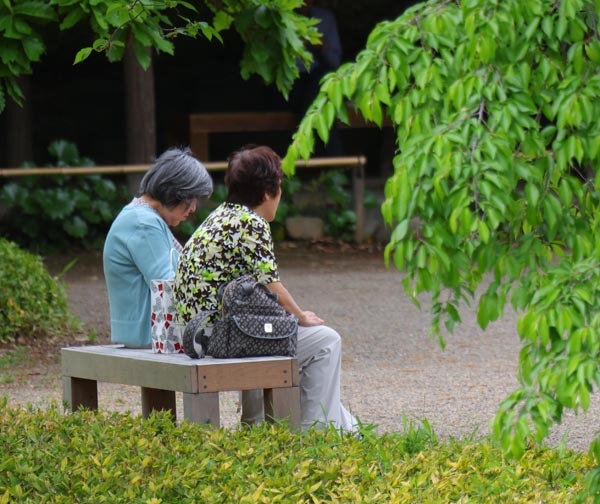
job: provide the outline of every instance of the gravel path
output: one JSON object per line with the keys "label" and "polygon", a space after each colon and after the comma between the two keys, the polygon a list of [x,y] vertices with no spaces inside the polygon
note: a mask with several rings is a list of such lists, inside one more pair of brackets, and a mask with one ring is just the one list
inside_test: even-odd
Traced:
{"label": "gravel path", "polygon": [[[499,404],[516,386],[516,368],[520,346],[516,332],[516,314],[509,312],[502,321],[492,324],[484,333],[477,327],[474,310],[462,311],[463,321],[448,338],[445,351],[429,337],[429,317],[426,299],[420,311],[403,293],[400,273],[384,267],[381,253],[355,250],[295,247],[283,245],[277,250],[282,279],[302,307],[315,311],[342,335],[344,343],[342,386],[343,401],[364,423],[377,424],[380,432],[401,430],[407,418],[419,422],[426,418],[440,438],[468,436],[473,433],[486,434]],[[108,307],[99,254],[85,254],[66,276],[70,303],[74,312],[98,331],[102,341],[107,332]],[[10,404],[31,404],[44,406],[61,400],[60,360],[56,356],[17,372],[14,383],[0,383],[0,396],[8,396]],[[586,451],[600,424],[600,403],[596,400],[585,415],[568,415],[549,437],[549,444],[557,445],[562,439],[572,448]],[[100,384],[99,389],[100,407],[139,413],[139,391],[133,387]],[[223,424],[234,425],[237,421],[237,393],[222,394]],[[48,262],[51,271],[59,271],[69,258],[57,257]]]}

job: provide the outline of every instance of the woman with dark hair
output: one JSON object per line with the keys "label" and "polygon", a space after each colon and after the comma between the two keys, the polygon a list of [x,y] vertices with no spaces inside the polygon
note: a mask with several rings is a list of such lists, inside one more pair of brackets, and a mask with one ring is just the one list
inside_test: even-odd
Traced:
{"label": "woman with dark hair", "polygon": [[170,231],[169,226],[176,226],[194,212],[199,199],[208,197],[212,192],[212,180],[205,167],[194,157],[189,149],[172,148],[163,153],[145,174],[140,183],[139,195],[123,208],[112,224],[104,244],[103,257],[104,273],[108,290],[111,325],[111,341],[130,347],[150,347],[151,342],[150,303],[150,280],[172,278],[182,247]]}
{"label": "woman with dark hair", "polygon": [[[283,176],[280,157],[267,146],[254,146],[241,149],[230,156],[225,177],[228,192],[227,201],[214,210],[198,228],[187,243],[180,258],[175,280],[175,296],[180,317],[187,323],[195,316],[218,309],[217,293],[220,285],[244,275],[251,275],[258,281],[267,285],[287,312],[296,316],[299,324],[297,355],[300,368],[301,414],[303,428],[330,423],[349,432],[357,427],[356,419],[340,403],[341,338],[337,332],[323,324],[323,320],[314,313],[301,309],[280,279],[269,224],[275,217],[281,196],[281,183]],[[242,422],[254,423],[263,418],[262,405],[254,391],[243,393]]]}

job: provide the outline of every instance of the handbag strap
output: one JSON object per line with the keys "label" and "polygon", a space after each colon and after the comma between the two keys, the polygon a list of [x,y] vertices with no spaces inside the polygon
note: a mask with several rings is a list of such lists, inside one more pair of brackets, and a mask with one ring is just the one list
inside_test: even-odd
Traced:
{"label": "handbag strap", "polygon": [[247,283],[251,284],[251,289],[258,289],[263,291],[267,297],[278,303],[278,295],[275,293],[270,291],[268,287],[263,283],[258,281],[249,273],[231,281],[220,285],[217,291],[217,298],[221,305],[221,317],[225,317],[225,309],[223,301],[224,300],[228,289],[233,288],[233,284]]}
{"label": "handbag strap", "polygon": [[278,295],[275,293],[269,290],[269,289],[265,284],[260,282],[256,282],[255,287],[263,290],[267,296],[274,300],[274,301],[278,302]]}
{"label": "handbag strap", "polygon": [[169,261],[170,271],[170,277],[172,280],[175,276],[175,272],[176,268],[174,265],[173,256],[178,252],[174,246],[170,251],[170,257]]}

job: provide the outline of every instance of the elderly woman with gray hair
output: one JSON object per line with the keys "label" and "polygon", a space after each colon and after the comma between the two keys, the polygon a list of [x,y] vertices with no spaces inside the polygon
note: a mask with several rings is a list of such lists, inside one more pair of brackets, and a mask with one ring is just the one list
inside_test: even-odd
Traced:
{"label": "elderly woman with gray hair", "polygon": [[182,248],[168,226],[177,226],[196,210],[197,200],[211,196],[213,186],[211,178],[206,169],[192,154],[189,149],[172,148],[163,153],[150,168],[141,180],[138,196],[122,209],[112,224],[105,241],[103,256],[104,273],[108,290],[112,341],[132,348],[151,347],[150,303],[150,281],[157,278],[167,279],[172,277]]}

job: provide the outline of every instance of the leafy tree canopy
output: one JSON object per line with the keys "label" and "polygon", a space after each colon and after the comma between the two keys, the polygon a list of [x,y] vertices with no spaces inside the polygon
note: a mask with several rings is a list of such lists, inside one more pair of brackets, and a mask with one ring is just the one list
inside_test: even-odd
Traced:
{"label": "leafy tree canopy", "polygon": [[396,20],[383,22],[372,31],[365,48],[354,60],[323,79],[321,91],[296,132],[283,166],[292,173],[294,159],[311,155],[316,136],[326,142],[334,120],[347,121],[347,107],[355,107],[366,119],[381,125],[385,118],[391,120],[396,130],[397,153],[393,161],[394,173],[386,183],[382,214],[393,231],[385,252],[387,262],[406,272],[405,289],[415,300],[422,291],[432,293],[433,333],[440,336],[442,322],[450,332],[460,319],[460,304],[476,302],[479,325],[483,328],[503,315],[507,301],[520,311],[518,331],[523,344],[519,367],[520,388],[503,403],[493,428],[509,453],[521,454],[530,440],[541,440],[567,408],[587,410],[592,390],[600,384],[600,175],[595,175],[600,158],[600,42],[598,31],[600,0],[433,0],[413,7]]}
{"label": "leafy tree canopy", "polygon": [[92,46],[80,49],[74,56],[75,63],[83,61],[94,51],[105,53],[110,61],[122,60],[128,38],[132,41],[139,64],[145,69],[152,63],[148,48],[170,54],[174,54],[174,39],[179,36],[214,38],[221,40],[220,32],[234,28],[246,44],[241,63],[241,72],[244,79],[256,73],[268,83],[274,83],[285,96],[298,75],[297,58],[307,62],[313,57],[305,46],[305,41],[317,43],[320,36],[314,27],[315,21],[296,14],[295,10],[303,0],[205,0],[202,14],[192,3],[182,0],[4,0],[0,3],[0,114],[4,108],[7,94],[19,103],[24,98],[16,80],[19,75],[32,73],[32,63],[39,62],[45,51],[45,44],[40,29],[41,25],[56,25],[59,30],[67,30],[81,23],[87,24],[96,37]]}

